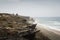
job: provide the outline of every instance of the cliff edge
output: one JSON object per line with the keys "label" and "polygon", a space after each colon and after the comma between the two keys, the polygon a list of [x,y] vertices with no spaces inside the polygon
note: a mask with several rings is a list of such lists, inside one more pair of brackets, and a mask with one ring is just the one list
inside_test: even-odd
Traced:
{"label": "cliff edge", "polygon": [[16,15],[12,14],[4,13],[0,13],[0,40],[51,40],[47,37],[45,37],[41,32],[40,34],[40,30],[37,30],[36,27],[37,24],[33,24],[34,21],[33,18],[28,17],[24,16],[21,16],[17,14]]}

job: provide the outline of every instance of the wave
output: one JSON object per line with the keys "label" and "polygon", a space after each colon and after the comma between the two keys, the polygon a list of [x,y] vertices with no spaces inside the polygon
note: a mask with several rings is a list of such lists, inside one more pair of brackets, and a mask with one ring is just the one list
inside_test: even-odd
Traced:
{"label": "wave", "polygon": [[[39,23],[39,21],[37,20],[35,20],[35,24],[36,22],[38,27],[39,25],[43,26],[45,28],[51,29],[55,30],[60,31],[60,29],[47,25]],[[54,23],[57,24],[58,24],[58,23]],[[60,23],[59,23],[59,24],[60,24]]]}
{"label": "wave", "polygon": [[54,24],[52,25],[56,25],[59,26],[60,24],[60,22],[58,21],[49,21],[47,22]]}

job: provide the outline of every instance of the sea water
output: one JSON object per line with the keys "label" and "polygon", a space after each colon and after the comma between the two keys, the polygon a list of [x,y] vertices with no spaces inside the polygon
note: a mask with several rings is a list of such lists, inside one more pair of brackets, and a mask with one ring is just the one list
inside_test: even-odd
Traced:
{"label": "sea water", "polygon": [[36,17],[35,19],[41,24],[43,24],[53,28],[60,29],[60,17]]}

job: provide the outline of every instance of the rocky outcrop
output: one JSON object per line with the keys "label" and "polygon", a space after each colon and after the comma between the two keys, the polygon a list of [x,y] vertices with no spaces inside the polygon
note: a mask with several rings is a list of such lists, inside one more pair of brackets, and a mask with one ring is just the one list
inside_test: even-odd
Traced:
{"label": "rocky outcrop", "polygon": [[[27,39],[27,40],[30,40],[28,38],[25,38],[26,35],[30,35],[30,34],[33,34],[34,32],[36,32],[35,26],[36,27],[36,24],[30,24],[28,21],[31,21],[29,20],[30,17],[20,16],[17,13],[16,15],[8,14],[7,13],[0,13],[0,40],[5,40],[6,39],[6,40],[10,40],[10,39],[13,40],[14,39],[14,40],[18,40],[19,39],[20,40],[24,39],[24,40]],[[20,38],[20,39],[19,38]]]}
{"label": "rocky outcrop", "polygon": [[[0,13],[0,40],[37,40],[36,34],[38,34],[36,33],[40,31],[36,29],[36,25],[38,24],[36,24],[30,23],[35,21],[29,17],[21,16],[20,17],[17,13],[16,15],[12,14],[4,13]],[[39,38],[39,40],[40,40],[40,39]]]}

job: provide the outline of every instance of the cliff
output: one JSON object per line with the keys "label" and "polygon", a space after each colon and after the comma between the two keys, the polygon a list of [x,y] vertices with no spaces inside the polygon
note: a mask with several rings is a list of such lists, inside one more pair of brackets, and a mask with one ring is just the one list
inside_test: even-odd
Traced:
{"label": "cliff", "polygon": [[[33,18],[30,18],[30,17],[21,16],[17,14],[15,16],[14,14],[8,14],[8,13],[0,13],[0,40],[50,40],[49,38],[46,37],[42,34],[39,32],[39,30],[36,29],[36,26],[37,24],[33,24],[34,21]],[[39,34],[39,35],[36,35]],[[39,32],[39,33],[38,32]]]}

